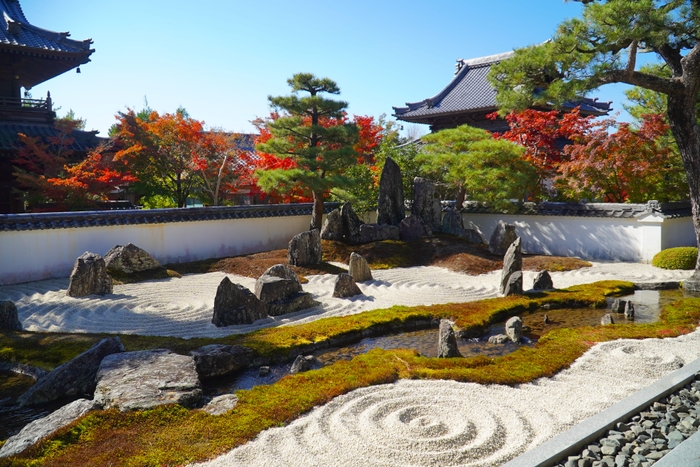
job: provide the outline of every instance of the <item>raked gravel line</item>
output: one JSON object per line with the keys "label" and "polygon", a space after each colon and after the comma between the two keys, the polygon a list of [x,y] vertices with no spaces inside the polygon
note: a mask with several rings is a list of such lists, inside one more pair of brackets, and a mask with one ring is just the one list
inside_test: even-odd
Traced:
{"label": "raked gravel line", "polygon": [[[26,330],[33,331],[103,333],[101,332],[186,337],[219,337],[279,325],[304,323],[325,317],[349,315],[373,309],[387,308],[394,305],[410,306],[473,301],[497,296],[500,271],[477,276],[469,276],[437,267],[416,267],[373,271],[374,281],[359,284],[363,294],[349,299],[332,298],[335,276],[331,275],[308,276],[309,282],[303,286],[322,306],[279,317],[261,320],[251,325],[218,328],[211,324],[214,299],[218,285],[226,274],[220,273],[188,275],[178,279],[169,279],[114,286],[114,294],[76,298],[65,296],[69,279],[57,279],[0,287],[0,300],[11,300],[17,305],[20,320]],[[631,280],[636,282],[682,280],[690,276],[691,271],[670,271],[635,263],[595,263],[593,267],[562,273],[551,273],[555,286],[560,288],[607,279]],[[229,274],[232,281],[253,289],[255,279]],[[531,286],[535,273],[525,271],[524,277],[525,287]]]}

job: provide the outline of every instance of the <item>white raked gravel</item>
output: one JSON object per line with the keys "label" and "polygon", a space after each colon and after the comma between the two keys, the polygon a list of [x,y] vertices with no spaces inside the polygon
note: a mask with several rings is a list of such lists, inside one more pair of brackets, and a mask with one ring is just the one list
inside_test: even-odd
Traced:
{"label": "white raked gravel", "polygon": [[[537,445],[583,419],[594,414],[700,356],[700,331],[674,339],[633,341],[622,340],[596,345],[561,374],[517,387],[489,386],[449,381],[406,381],[360,389],[335,399],[285,427],[265,431],[255,440],[201,466],[433,466],[496,466]],[[25,329],[33,331],[104,332],[191,337],[228,335],[270,326],[300,323],[323,317],[346,315],[399,304],[412,305],[472,301],[496,296],[501,271],[478,276],[467,276],[436,267],[421,267],[372,272],[376,280],[359,285],[364,295],[348,300],[332,298],[333,276],[310,276],[304,287],[322,306],[276,320],[270,319],[247,326],[216,328],[210,323],[216,289],[224,274],[215,273],[115,287],[113,294],[104,297],[72,298],[66,296],[67,278],[0,287],[0,300],[14,300]],[[613,279],[641,282],[685,280],[690,271],[667,271],[643,264],[617,263],[594,263],[593,267],[570,272],[551,273],[556,287]],[[254,279],[230,275],[231,280],[252,288]],[[531,284],[535,273],[525,272],[525,286]]]}

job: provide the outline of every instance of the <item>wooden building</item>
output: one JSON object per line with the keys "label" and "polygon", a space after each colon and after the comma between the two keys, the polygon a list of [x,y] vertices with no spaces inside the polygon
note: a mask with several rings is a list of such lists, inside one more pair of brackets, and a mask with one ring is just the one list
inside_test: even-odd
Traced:
{"label": "wooden building", "polygon": [[[502,119],[491,120],[486,118],[487,115],[498,110],[496,103],[496,92],[487,79],[491,66],[512,56],[513,51],[499,54],[467,60],[457,59],[455,75],[443,90],[433,97],[418,102],[408,103],[403,107],[393,107],[395,117],[399,120],[413,123],[428,124],[433,132],[466,124],[493,132],[500,132],[508,130],[508,124]],[[581,115],[606,115],[611,109],[610,102],[599,102],[595,99],[585,99],[580,102],[567,105],[570,110],[579,105]]]}
{"label": "wooden building", "polygon": [[[68,32],[55,32],[40,28],[29,23],[24,14],[18,0],[0,0],[0,50],[0,213],[10,213],[23,212],[24,207],[20,194],[16,193],[11,160],[16,156],[19,145],[17,134],[22,133],[31,137],[49,138],[58,134],[53,125],[55,118],[50,95],[43,99],[28,99],[22,97],[22,89],[28,91],[34,86],[89,62],[93,52],[91,39],[80,41],[70,39]],[[73,150],[84,153],[98,144],[97,132],[75,131],[72,135],[74,139]]]}

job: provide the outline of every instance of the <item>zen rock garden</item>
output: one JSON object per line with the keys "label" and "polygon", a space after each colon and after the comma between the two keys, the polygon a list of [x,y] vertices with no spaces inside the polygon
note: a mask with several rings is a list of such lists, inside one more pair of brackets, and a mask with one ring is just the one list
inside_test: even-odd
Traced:
{"label": "zen rock garden", "polygon": [[[207,345],[183,355],[164,349],[126,352],[118,336],[101,341],[85,352],[44,375],[36,373],[36,383],[17,400],[18,406],[26,407],[64,399],[78,398],[44,418],[28,424],[0,448],[0,458],[21,452],[57,429],[93,410],[116,409],[122,411],[147,409],[164,404],[178,404],[218,416],[237,406],[238,398],[231,393],[211,398],[203,397],[202,382],[258,367],[260,376],[270,371],[270,362],[260,358],[248,347],[227,345]],[[312,230],[295,235],[288,244],[287,264],[277,264],[269,268],[256,280],[253,291],[225,276],[217,286],[211,322],[217,327],[249,325],[259,320],[271,319],[319,306],[311,293],[304,291],[301,280],[290,266],[309,266],[323,263],[321,239],[341,241],[353,245],[388,239],[410,240],[440,232],[459,237],[472,243],[483,244],[483,237],[478,230],[464,227],[459,210],[449,210],[444,214],[433,183],[420,177],[414,180],[414,198],[410,214],[406,217],[400,169],[389,157],[381,176],[377,224],[362,222],[349,202],[329,213],[321,231]],[[113,289],[113,278],[166,271],[162,265],[144,250],[132,244],[114,246],[104,257],[88,251],[76,259],[66,294],[72,297],[97,295],[108,301]],[[490,253],[504,256],[499,292],[503,296],[524,293],[522,265],[522,240],[517,236],[515,226],[500,221],[488,244]],[[336,275],[332,296],[339,299],[350,299],[363,293],[358,284],[373,280],[372,271],[363,256],[353,252],[348,259],[348,272]],[[437,353],[438,358],[460,358],[459,331],[449,319],[441,319],[438,326]],[[499,344],[524,342],[522,318],[514,316],[505,323],[504,334],[492,336],[488,343]],[[22,330],[15,304],[0,301],[0,330]],[[307,371],[323,365],[312,355],[289,355],[291,374]],[[613,314],[623,315],[628,319],[634,318],[634,306],[630,301],[617,300],[601,324],[613,324]],[[532,292],[554,289],[552,278],[546,270],[536,276],[532,286]]]}

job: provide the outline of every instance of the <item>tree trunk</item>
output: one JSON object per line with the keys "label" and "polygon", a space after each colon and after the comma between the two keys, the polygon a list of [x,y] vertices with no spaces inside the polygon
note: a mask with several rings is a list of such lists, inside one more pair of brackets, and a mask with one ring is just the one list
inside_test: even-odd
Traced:
{"label": "tree trunk", "polygon": [[[684,165],[688,181],[694,229],[698,245],[700,245],[700,127],[697,122],[695,108],[695,95],[691,98],[684,96],[674,96],[668,95],[668,109],[667,113],[671,130],[677,142]],[[699,256],[693,276],[682,285],[688,290],[700,291],[700,256]]]}
{"label": "tree trunk", "polygon": [[311,223],[310,230],[321,230],[322,226],[323,213],[324,209],[324,196],[322,192],[313,191],[313,207]]}
{"label": "tree trunk", "polygon": [[458,189],[455,207],[456,210],[461,212],[466,196],[466,191],[464,187],[465,186],[460,186]]}

